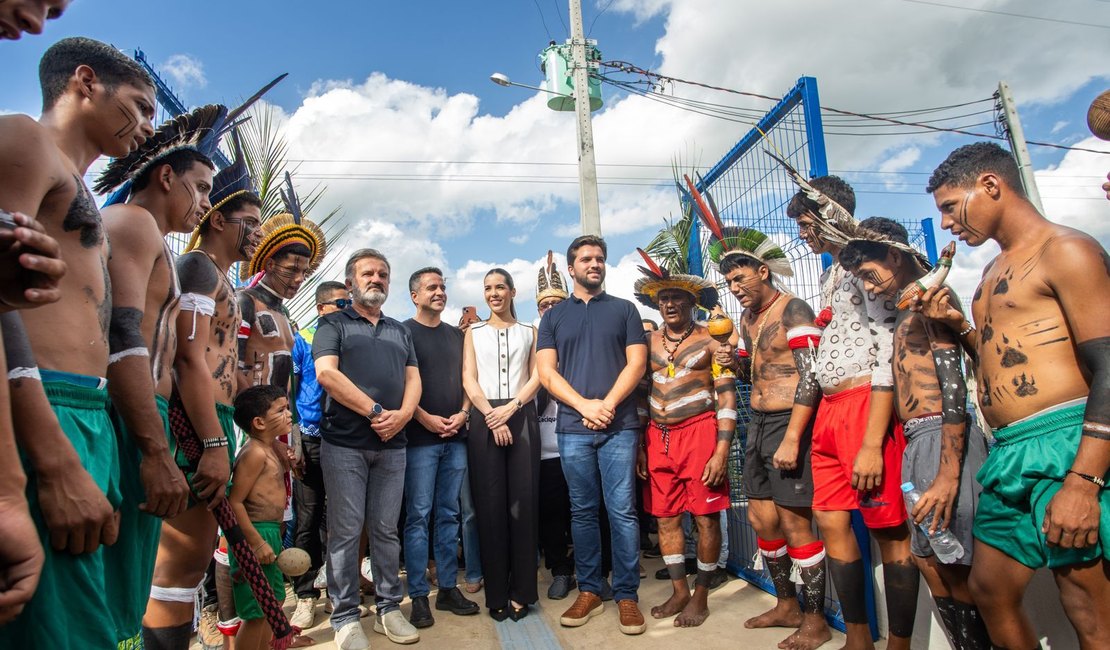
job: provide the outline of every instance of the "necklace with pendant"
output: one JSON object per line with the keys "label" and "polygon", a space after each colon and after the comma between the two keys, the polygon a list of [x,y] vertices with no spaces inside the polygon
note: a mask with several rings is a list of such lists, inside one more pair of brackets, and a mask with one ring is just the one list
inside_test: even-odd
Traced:
{"label": "necklace with pendant", "polygon": [[766,306],[756,311],[755,314],[759,317],[759,321],[757,325],[757,330],[755,339],[753,339],[753,344],[752,359],[754,360],[755,354],[759,347],[759,343],[762,336],[763,330],[768,318],[769,314],[766,314],[782,294],[781,292],[776,292],[775,296],[771,299]]}
{"label": "necklace with pendant", "polygon": [[[668,353],[668,367],[667,365],[668,376],[673,378],[675,374],[674,357],[678,349],[685,340],[690,336],[694,329],[694,323],[692,320],[685,332],[676,340],[671,338],[665,328],[663,333],[664,337],[663,345],[664,351]],[[674,349],[670,349],[666,343],[669,341],[676,343]]]}

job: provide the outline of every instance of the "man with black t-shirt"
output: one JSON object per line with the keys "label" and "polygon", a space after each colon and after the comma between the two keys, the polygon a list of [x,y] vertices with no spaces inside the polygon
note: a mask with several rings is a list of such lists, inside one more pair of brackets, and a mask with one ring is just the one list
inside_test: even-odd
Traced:
{"label": "man with black t-shirt", "polygon": [[446,303],[446,286],[441,269],[427,266],[413,273],[409,281],[410,294],[417,311],[416,316],[404,322],[409,331],[416,354],[423,390],[413,418],[405,428],[408,437],[405,479],[405,503],[406,521],[403,535],[409,596],[412,600],[411,624],[420,629],[435,624],[428,602],[429,586],[426,573],[429,556],[429,525],[434,522],[434,549],[439,589],[435,608],[459,615],[472,615],[479,611],[478,605],[465,597],[456,585],[458,544],[460,520],[459,495],[467,464],[466,427],[469,400],[465,395],[461,384],[463,335],[459,329],[441,321],[441,315]]}

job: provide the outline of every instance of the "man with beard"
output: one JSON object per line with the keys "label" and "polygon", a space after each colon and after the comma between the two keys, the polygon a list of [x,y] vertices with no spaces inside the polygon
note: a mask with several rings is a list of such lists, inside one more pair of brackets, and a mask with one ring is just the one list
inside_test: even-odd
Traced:
{"label": "man with beard", "polygon": [[5,641],[16,647],[115,647],[119,639],[111,612],[102,544],[115,543],[119,524],[113,511],[119,504],[117,441],[107,409],[106,375],[110,356],[111,290],[107,268],[109,245],[97,206],[81,178],[100,155],[125,156],[153,134],[154,90],[149,76],[133,61],[111,46],[85,38],[70,38],[57,42],[43,55],[39,68],[44,110],[38,121],[21,114],[0,117],[0,208],[34,216],[57,243],[68,270],[60,282],[61,300],[32,310],[4,314],[3,323],[14,430],[28,476],[27,499],[47,555],[37,592],[17,619],[3,630]]}
{"label": "man with beard", "polygon": [[176,322],[180,292],[172,254],[164,239],[169,232],[190,232],[210,208],[209,197],[215,165],[200,149],[211,151],[218,139],[203,147],[201,142],[220,121],[222,111],[206,106],[166,122],[140,148],[125,157],[113,159],[94,186],[98,194],[123,186],[112,199],[128,199],[127,203],[113,203],[103,210],[105,225],[115,249],[108,266],[112,281],[113,309],[108,376],[121,457],[121,531],[135,534],[135,544],[116,543],[107,553],[115,576],[112,582],[114,610],[127,643],[140,643],[141,623],[149,595],[161,525],[159,517],[174,518],[186,509],[189,493],[185,480],[168,451],[169,427],[168,409],[172,386],[171,367],[176,350]]}
{"label": "man with beard", "polygon": [[466,425],[471,404],[462,386],[463,333],[457,328],[442,322],[441,315],[447,301],[446,286],[441,270],[435,267],[425,267],[414,272],[409,280],[410,295],[417,310],[415,317],[404,322],[410,333],[419,366],[422,392],[413,420],[406,426],[405,512],[404,547],[409,596],[412,600],[411,623],[418,628],[430,627],[434,621],[428,601],[427,567],[429,556],[429,538],[434,539],[433,554],[438,585],[435,609],[461,615],[478,614],[478,604],[468,600],[456,585],[458,562],[457,556],[460,520],[460,493],[467,466]]}
{"label": "man with beard", "polygon": [[388,294],[391,268],[386,257],[375,249],[358,249],[346,263],[345,275],[354,303],[348,308],[321,318],[312,343],[318,381],[326,392],[322,425],[321,463],[328,497],[328,593],[335,606],[331,619],[337,645],[345,650],[364,650],[370,646],[360,624],[359,537],[364,528],[369,533],[374,569],[377,615],[373,629],[396,643],[416,643],[420,635],[398,609],[404,595],[399,578],[400,547],[397,530],[405,479],[406,455],[405,425],[412,419],[421,397],[421,381],[411,334],[403,324],[381,313]]}
{"label": "man with beard", "polygon": [[974,247],[994,239],[1002,250],[986,267],[972,302],[974,328],[952,304],[955,299],[946,288],[928,291],[921,299],[932,315],[958,333],[965,348],[974,356],[983,416],[992,428],[996,443],[976,478],[983,488],[975,518],[975,561],[970,578],[971,590],[996,647],[1035,648],[1039,639],[1021,606],[1024,593],[1037,568],[1047,566],[1053,571],[1063,606],[1084,650],[1105,647],[1110,629],[1110,492],[1104,488],[1110,467],[1110,299],[1110,257],[1100,243],[1083,232],[1048,221],[1027,198],[1011,153],[992,143],[975,143],[955,149],[933,174],[925,190],[932,193],[945,229]]}
{"label": "man with beard", "polygon": [[603,584],[598,510],[604,497],[612,534],[613,593],[618,604],[621,633],[636,635],[647,629],[636,599],[639,585],[639,536],[634,494],[636,455],[641,432],[634,393],[645,371],[647,352],[641,319],[633,303],[607,294],[603,289],[607,248],[604,240],[591,234],[576,238],[567,249],[568,270],[575,283],[570,298],[549,310],[542,318],[537,339],[537,368],[544,386],[560,404],[556,429],[560,455],[570,494],[576,570],[580,593],[576,601],[562,616],[559,623],[568,627],[580,626],[603,611],[601,595]]}
{"label": "man with beard", "polygon": [[173,440],[170,448],[194,495],[185,513],[164,522],[155,567],[153,585],[143,623],[144,646],[156,650],[183,650],[189,646],[196,590],[210,562],[217,537],[217,523],[210,510],[226,497],[234,450],[233,405],[237,354],[235,333],[242,319],[227,272],[233,263],[249,261],[259,240],[261,202],[255,192],[240,151],[233,164],[216,175],[210,197],[212,207],[202,218],[185,253],[176,260],[181,291],[180,310],[175,323],[177,346],[173,367],[174,383],[170,401],[171,420],[176,411],[195,430],[205,449],[200,461],[192,464]]}
{"label": "man with beard", "polygon": [[[646,510],[658,518],[660,549],[675,591],[667,601],[650,610],[656,620],[675,616],[674,627],[697,627],[709,616],[707,600],[711,577],[716,570],[721,546],[720,512],[728,508],[727,457],[737,418],[734,375],[714,372],[712,357],[722,345],[710,336],[707,328],[694,322],[694,308],[711,309],[718,304],[718,294],[711,282],[696,276],[666,272],[640,250],[647,264],[644,277],[635,282],[636,298],[660,311],[664,327],[650,335],[650,386],[647,401],[651,418],[637,460],[638,475],[647,481],[644,500]],[[698,530],[697,576],[692,598],[687,581],[683,551],[685,543],[681,522],[684,511],[694,516]]]}
{"label": "man with beard", "polygon": [[[777,602],[773,609],[745,622],[745,628],[799,627],[779,645],[789,650],[813,650],[832,638],[823,614],[825,599],[825,549],[813,533],[813,483],[811,463],[812,422],[820,394],[812,362],[821,336],[808,303],[778,288],[779,278],[793,276],[787,255],[764,234],[753,229],[718,228],[724,239],[712,238],[709,255],[727,281],[729,290],[745,310],[739,324],[738,354],[741,376],[751,383],[750,405],[752,410],[743,474],[744,492],[748,497],[748,518],[756,532],[758,549],[775,587]],[[801,580],[803,609],[799,609],[797,590],[790,574],[795,566]]]}

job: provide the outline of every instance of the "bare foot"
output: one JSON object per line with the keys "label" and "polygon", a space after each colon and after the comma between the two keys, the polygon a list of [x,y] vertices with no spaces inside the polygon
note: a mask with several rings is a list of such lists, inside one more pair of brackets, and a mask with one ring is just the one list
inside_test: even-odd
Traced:
{"label": "bare foot", "polygon": [[802,614],[795,601],[789,601],[779,600],[774,608],[758,616],[748,619],[744,624],[746,628],[785,627],[799,627],[803,621]]}
{"label": "bare foot", "polygon": [[780,643],[778,647],[788,650],[815,650],[832,639],[831,634],[822,614],[811,614],[803,616],[803,622],[799,630]]}
{"label": "bare foot", "polygon": [[674,626],[687,628],[700,626],[706,619],[709,615],[709,610],[704,601],[699,602],[700,599],[691,599],[674,621]]}
{"label": "bare foot", "polygon": [[691,597],[689,593],[674,592],[670,598],[664,603],[651,608],[651,614],[653,618],[660,619],[672,617],[682,611],[689,601]]}

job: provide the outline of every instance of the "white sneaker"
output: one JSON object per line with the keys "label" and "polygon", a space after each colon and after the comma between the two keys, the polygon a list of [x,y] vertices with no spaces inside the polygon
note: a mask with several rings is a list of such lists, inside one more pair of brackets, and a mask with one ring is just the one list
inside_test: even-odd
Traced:
{"label": "white sneaker", "polygon": [[317,598],[298,598],[296,608],[290,620],[290,624],[303,630],[311,628],[314,624],[315,607],[317,603]]}
{"label": "white sneaker", "polygon": [[314,580],[313,588],[319,590],[328,588],[327,587],[326,561],[321,567],[317,575]]}
{"label": "white sneaker", "polygon": [[374,582],[372,568],[371,562],[369,557],[365,557],[362,561],[361,566],[361,574],[367,581]]}
{"label": "white sneaker", "polygon": [[369,650],[370,644],[362,629],[359,621],[353,621],[342,626],[336,633],[335,639],[337,647],[341,650]]}
{"label": "white sneaker", "polygon": [[419,632],[410,623],[398,608],[375,618],[374,631],[385,635],[393,642],[399,644],[409,644],[416,643],[420,638]]}

